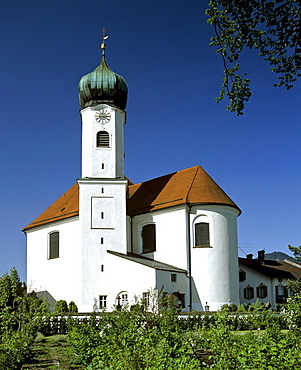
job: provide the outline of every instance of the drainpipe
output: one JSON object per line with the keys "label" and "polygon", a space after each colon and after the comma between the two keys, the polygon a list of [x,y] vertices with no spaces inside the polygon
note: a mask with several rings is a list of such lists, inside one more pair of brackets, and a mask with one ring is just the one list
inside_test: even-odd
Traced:
{"label": "drainpipe", "polygon": [[130,234],[131,232],[130,239],[130,250],[132,254],[133,252],[133,221],[132,223],[133,219],[134,218],[130,217]]}
{"label": "drainpipe", "polygon": [[192,285],[191,266],[191,237],[190,218],[190,214],[192,206],[193,205],[189,205],[189,207],[187,217],[187,221],[188,239],[188,274],[189,292],[189,303],[188,308],[189,306],[190,311],[192,311]]}

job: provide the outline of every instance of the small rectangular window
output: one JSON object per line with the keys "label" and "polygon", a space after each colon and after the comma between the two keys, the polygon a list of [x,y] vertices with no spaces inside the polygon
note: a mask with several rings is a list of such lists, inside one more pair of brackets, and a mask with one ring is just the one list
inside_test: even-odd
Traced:
{"label": "small rectangular window", "polygon": [[177,282],[177,274],[172,273],[171,276],[171,282]]}
{"label": "small rectangular window", "polygon": [[239,272],[239,282],[242,282],[246,280],[246,273],[245,271],[241,269]]}
{"label": "small rectangular window", "polygon": [[256,289],[257,293],[257,297],[260,298],[266,298],[267,296],[267,286],[263,285],[265,284],[260,284]]}
{"label": "small rectangular window", "polygon": [[99,308],[105,309],[106,307],[107,309],[107,296],[105,295],[100,295],[99,298]]}
{"label": "small rectangular window", "polygon": [[244,288],[244,298],[247,299],[253,299],[254,297],[254,288],[248,285],[248,286]]}
{"label": "small rectangular window", "polygon": [[150,295],[149,292],[143,292],[142,297],[142,302],[145,307],[148,307],[150,302],[149,303],[149,299]]}
{"label": "small rectangular window", "polygon": [[101,272],[104,272],[104,265],[102,263],[101,268]]}

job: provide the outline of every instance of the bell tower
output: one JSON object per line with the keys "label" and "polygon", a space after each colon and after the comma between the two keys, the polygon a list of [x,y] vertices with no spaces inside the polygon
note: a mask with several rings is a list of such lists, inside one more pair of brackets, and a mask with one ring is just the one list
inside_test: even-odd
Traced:
{"label": "bell tower", "polygon": [[78,181],[80,194],[79,203],[79,215],[82,263],[81,279],[82,305],[89,307],[93,306],[93,302],[98,301],[99,296],[108,294],[105,289],[110,285],[107,279],[107,272],[109,272],[107,250],[126,253],[127,249],[126,224],[126,201],[127,181],[124,177],[124,142],[123,129],[126,117],[127,87],[126,81],[120,76],[111,70],[106,62],[105,53],[106,46],[104,40],[108,37],[103,35],[103,41],[101,45],[102,57],[99,65],[95,70],[81,78],[78,85],[79,97],[81,107],[82,135],[82,177]]}
{"label": "bell tower", "polygon": [[94,106],[89,106],[81,110],[82,124],[82,178],[104,178],[111,179],[124,178],[124,146],[123,127],[125,123],[126,113],[117,106],[102,103]]}

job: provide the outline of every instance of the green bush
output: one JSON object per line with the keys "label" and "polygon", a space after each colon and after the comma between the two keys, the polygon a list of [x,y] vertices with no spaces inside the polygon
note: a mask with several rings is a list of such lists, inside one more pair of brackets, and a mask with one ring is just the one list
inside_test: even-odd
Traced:
{"label": "green bush", "polygon": [[3,334],[0,343],[0,370],[10,370],[21,369],[22,365],[30,358],[32,354],[31,347],[30,347],[33,341],[33,337],[27,333],[18,331],[11,331]]}
{"label": "green bush", "polygon": [[71,301],[68,306],[68,312],[73,313],[74,313],[78,312],[78,308],[76,304],[75,305],[74,301]]}
{"label": "green bush", "polygon": [[66,300],[57,300],[54,309],[54,314],[60,314],[67,313],[68,311],[68,306]]}
{"label": "green bush", "polygon": [[1,337],[0,344],[0,369],[7,370],[20,369],[23,363],[31,355],[30,347],[36,332],[43,330],[44,322],[48,312],[48,305],[36,296],[35,292],[28,293],[27,288],[25,283],[21,283],[16,269],[12,268],[9,273],[4,274],[0,279],[0,333]]}
{"label": "green bush", "polygon": [[177,312],[171,310],[157,313],[140,310],[132,311],[122,310],[109,313],[104,313],[99,316],[99,328],[86,325],[81,325],[74,327],[68,335],[69,340],[73,347],[77,358],[88,369],[94,370],[107,368],[116,370],[133,369],[174,369],[174,368],[186,370],[199,368],[199,360],[192,356],[192,345],[186,336],[186,332],[177,317]]}

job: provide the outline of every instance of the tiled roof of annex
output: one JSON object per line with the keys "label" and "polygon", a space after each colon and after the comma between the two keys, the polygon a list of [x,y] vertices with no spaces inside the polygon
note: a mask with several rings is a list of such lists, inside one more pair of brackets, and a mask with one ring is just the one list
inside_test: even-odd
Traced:
{"label": "tiled roof of annex", "polygon": [[[194,205],[199,204],[210,204],[228,206],[235,208],[241,213],[239,208],[207,173],[201,166],[197,166],[186,169],[163,176],[137,184],[133,184],[129,181],[128,193],[127,212],[132,218],[133,216],[184,204]],[[75,184],[36,219],[22,230],[25,231],[34,227],[75,216],[79,215],[79,191],[78,184]]]}
{"label": "tiled roof of annex", "polygon": [[268,260],[260,261],[256,259],[242,258],[239,257],[239,263],[260,273],[270,277],[286,278],[290,278],[292,279],[297,278],[301,278],[301,265],[288,260],[280,261],[276,260]]}

